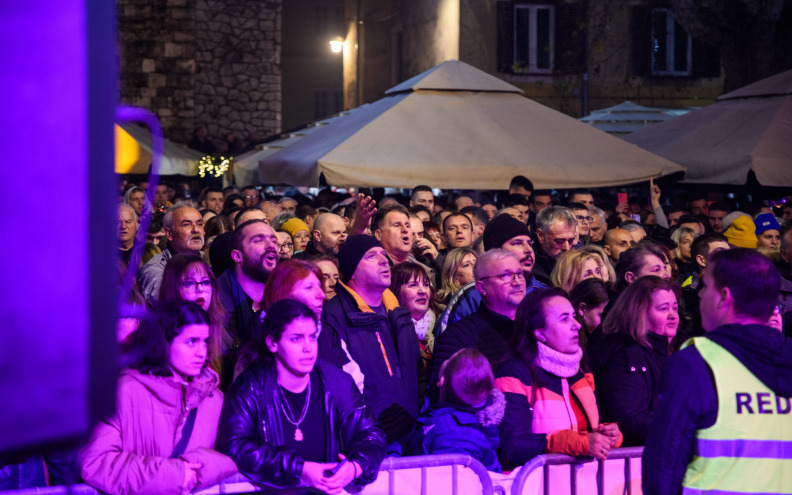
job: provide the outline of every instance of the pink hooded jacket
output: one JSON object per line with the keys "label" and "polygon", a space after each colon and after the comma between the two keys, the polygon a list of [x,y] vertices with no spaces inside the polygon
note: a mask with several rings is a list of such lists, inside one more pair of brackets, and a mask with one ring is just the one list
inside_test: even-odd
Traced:
{"label": "pink hooded jacket", "polygon": [[[217,388],[219,382],[217,374],[207,367],[201,375],[186,385],[175,377],[161,377],[143,374],[135,370],[125,370],[119,380],[117,395],[117,415],[98,424],[87,446],[81,456],[81,470],[83,478],[89,485],[113,495],[146,494],[181,495],[185,493],[185,462],[198,463],[202,466],[197,472],[198,482],[193,491],[215,484],[238,471],[232,459],[213,450],[224,396]],[[194,427],[184,454],[174,460],[169,458],[179,440],[189,412],[194,407],[198,408]]]}

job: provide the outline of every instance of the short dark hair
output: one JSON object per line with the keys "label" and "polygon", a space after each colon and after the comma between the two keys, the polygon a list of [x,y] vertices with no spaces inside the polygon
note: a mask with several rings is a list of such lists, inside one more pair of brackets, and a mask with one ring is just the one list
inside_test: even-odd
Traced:
{"label": "short dark hair", "polygon": [[409,213],[413,214],[417,214],[419,212],[424,212],[428,214],[431,218],[432,213],[423,205],[417,204],[409,208]]}
{"label": "short dark hair", "polygon": [[223,191],[220,186],[216,185],[214,185],[206,188],[204,191],[201,200],[205,200],[207,195],[209,192],[218,193],[223,193]]}
{"label": "short dark hair", "polygon": [[720,201],[717,201],[712,203],[709,207],[709,211],[713,211],[713,210],[729,212],[732,211],[732,210],[728,204],[724,202]]}
{"label": "short dark hair", "polygon": [[[261,212],[262,210],[257,206],[246,206],[248,207],[241,208],[238,212],[236,217],[235,218],[235,224],[238,219],[242,218],[244,214],[248,212],[255,211]],[[239,226],[238,224],[237,227]]]}
{"label": "short dark hair", "polygon": [[569,192],[568,197],[570,199],[576,195],[591,195],[593,198],[594,194],[591,189],[581,188],[576,188]]}
{"label": "short dark hair", "polygon": [[584,203],[576,202],[570,202],[567,204],[567,208],[574,211],[575,210],[587,210],[588,212],[588,207],[583,204]]}
{"label": "short dark hair", "polygon": [[691,245],[691,260],[695,262],[697,256],[706,254],[709,249],[709,245],[715,242],[724,242],[728,243],[728,239],[722,233],[712,232],[707,232],[694,239]]}
{"label": "short dark hair", "polygon": [[446,232],[446,224],[449,218],[456,217],[463,217],[469,221],[471,229],[473,228],[472,221],[465,213],[459,212],[454,212],[450,214],[444,219],[442,224],[443,228],[443,232]]}
{"label": "short dark hair", "polygon": [[729,288],[734,301],[734,309],[736,313],[764,321],[768,319],[772,313],[777,302],[780,291],[781,278],[777,268],[768,258],[752,249],[742,248],[735,248],[716,252],[708,259],[708,270],[717,288]]}
{"label": "short dark hair", "polygon": [[236,228],[231,234],[230,244],[232,250],[242,250],[242,241],[244,237],[244,230],[249,226],[256,223],[262,223],[268,226],[267,222],[262,219],[252,219],[243,223]]}
{"label": "short dark hair", "polygon": [[476,206],[473,205],[462,208],[459,213],[463,213],[467,215],[471,215],[480,224],[487,225],[489,221],[489,216],[483,208]]}
{"label": "short dark hair", "polygon": [[534,203],[536,198],[540,196],[550,196],[552,200],[552,191],[548,189],[542,189],[540,190],[534,190],[532,195],[531,198],[531,202]]}
{"label": "short dark hair", "polygon": [[[169,348],[175,337],[179,335],[184,327],[196,324],[204,324],[211,327],[210,317],[201,307],[192,302],[177,299],[164,302],[149,313],[143,320],[137,330],[133,333],[127,363],[130,368],[135,369],[144,374],[150,374],[163,377],[172,375],[169,359]],[[214,359],[209,348],[205,365],[207,365]]]}
{"label": "short dark hair", "polygon": [[395,204],[391,205],[388,205],[378,210],[373,218],[371,223],[371,227],[372,231],[377,230],[382,228],[385,219],[388,214],[393,212],[397,212],[402,213],[409,218],[409,210],[404,206],[400,204]]}
{"label": "short dark hair", "polygon": [[303,204],[298,206],[296,210],[295,216],[300,219],[305,220],[307,216],[314,216],[314,217],[318,215],[318,211],[313,205],[307,204]]}
{"label": "short dark hair", "polygon": [[521,175],[519,175],[512,178],[509,185],[509,189],[520,188],[530,191],[534,191],[534,186],[532,182],[526,177]]}
{"label": "short dark hair", "polygon": [[417,192],[429,192],[433,194],[434,194],[432,188],[426,185],[419,185],[412,189],[410,200],[411,199],[412,199]]}
{"label": "short dark hair", "polygon": [[523,194],[514,194],[510,194],[505,197],[503,203],[504,207],[510,207],[516,205],[529,206],[529,201]]}

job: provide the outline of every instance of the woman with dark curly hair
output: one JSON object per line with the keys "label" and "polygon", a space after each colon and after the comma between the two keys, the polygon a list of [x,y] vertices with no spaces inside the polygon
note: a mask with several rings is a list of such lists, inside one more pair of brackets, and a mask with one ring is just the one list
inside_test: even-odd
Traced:
{"label": "woman with dark curly hair", "polygon": [[89,485],[109,494],[163,494],[180,495],[215,484],[237,471],[233,461],[228,457],[213,450],[223,398],[218,386],[218,375],[207,365],[213,358],[211,346],[215,331],[207,314],[195,303],[179,300],[164,302],[146,317],[134,334],[128,356],[128,367],[122,373],[118,383],[116,416],[99,423],[81,456],[80,463],[82,476]]}
{"label": "woman with dark curly hair", "polygon": [[238,377],[229,389],[220,422],[218,448],[232,457],[243,473],[259,486],[284,488],[311,487],[326,493],[339,493],[346,486],[363,486],[373,481],[385,452],[385,436],[369,414],[351,377],[340,369],[317,359],[318,351],[316,315],[312,309],[297,300],[285,299],[270,305],[263,323],[263,336],[258,342],[260,359]]}

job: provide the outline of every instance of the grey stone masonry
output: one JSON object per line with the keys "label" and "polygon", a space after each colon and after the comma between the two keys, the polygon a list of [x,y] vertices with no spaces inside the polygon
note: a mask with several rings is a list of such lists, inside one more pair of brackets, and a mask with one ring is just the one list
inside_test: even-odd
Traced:
{"label": "grey stone masonry", "polygon": [[244,140],[251,131],[264,137],[281,131],[281,22],[282,0],[118,0],[121,68],[121,102],[145,108],[157,115],[167,138],[185,143],[190,141],[194,129],[201,124],[207,127],[209,137],[216,141],[221,140],[231,131]]}

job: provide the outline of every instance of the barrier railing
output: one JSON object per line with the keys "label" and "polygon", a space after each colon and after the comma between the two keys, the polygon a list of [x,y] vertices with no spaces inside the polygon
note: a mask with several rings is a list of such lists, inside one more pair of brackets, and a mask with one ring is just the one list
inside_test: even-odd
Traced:
{"label": "barrier railing", "polygon": [[[622,483],[624,487],[623,493],[627,495],[637,495],[632,488],[633,475],[632,470],[632,460],[640,458],[644,447],[630,447],[610,450],[606,461],[586,459],[559,454],[548,454],[538,456],[532,459],[521,468],[512,484],[510,494],[515,495],[521,495],[531,474],[541,467],[543,471],[541,483],[544,495],[564,493],[552,488],[550,466],[570,465],[569,490],[569,495],[578,495],[578,474],[582,466],[596,463],[596,495],[602,495],[606,494],[605,483],[605,465],[619,460],[623,460],[623,474]],[[592,493],[590,489],[584,493]]]}
{"label": "barrier railing", "polygon": [[[483,465],[471,456],[462,454],[443,454],[411,457],[389,458],[384,459],[379,469],[380,474],[375,484],[381,483],[379,478],[386,472],[388,476],[388,495],[397,495],[407,492],[397,490],[396,483],[396,471],[412,469],[420,469],[420,491],[411,493],[420,493],[420,495],[427,495],[430,486],[428,469],[432,468],[451,467],[451,495],[457,495],[461,494],[459,484],[460,468],[465,467],[470,468],[477,476],[481,484],[482,495],[493,495],[493,485],[489,473]],[[441,493],[437,486],[437,481],[432,481],[432,493]],[[368,488],[362,493],[367,494],[376,491],[375,487]]]}
{"label": "barrier railing", "polygon": [[[626,495],[638,495],[641,491],[632,487],[634,471],[641,468],[632,464],[639,462],[644,447],[612,449],[606,461],[598,461],[557,454],[548,454],[535,457],[519,469],[513,477],[488,472],[482,464],[471,456],[462,454],[452,454],[391,458],[386,458],[380,466],[378,479],[363,490],[362,495],[424,495],[440,493],[454,495],[472,494],[491,495],[509,493],[513,495],[566,494],[573,495],[613,493],[614,485],[623,486],[622,493]],[[99,495],[98,491],[86,484],[68,486],[43,487],[0,492],[10,495]],[[252,493],[259,490],[244,475],[238,474],[224,480],[218,484],[194,494],[199,495]],[[555,483],[564,478],[557,472],[551,474],[551,467],[569,466],[568,482]],[[466,466],[480,481],[481,489],[471,483],[472,477],[465,470]],[[615,479],[611,475],[616,471],[621,472]],[[618,461],[622,461],[623,466],[618,470]],[[532,476],[541,469],[540,477]],[[445,488],[444,484],[450,484],[450,492]],[[417,469],[417,474],[408,472]],[[449,468],[441,471],[435,468]]]}

